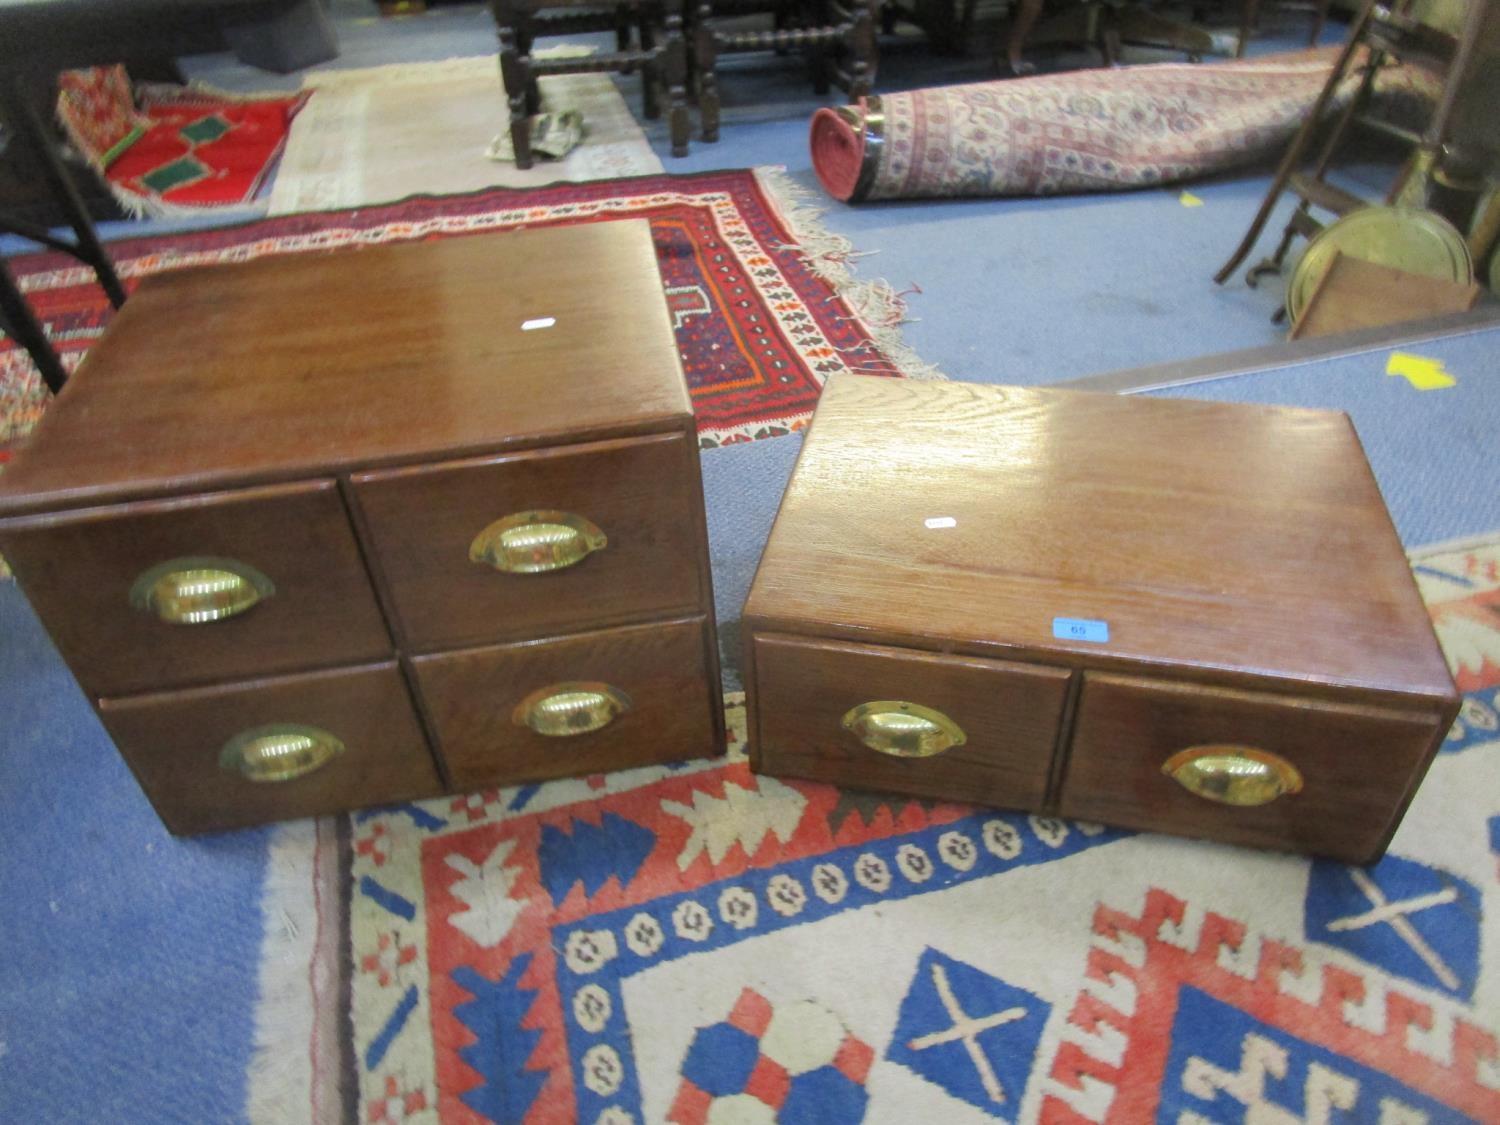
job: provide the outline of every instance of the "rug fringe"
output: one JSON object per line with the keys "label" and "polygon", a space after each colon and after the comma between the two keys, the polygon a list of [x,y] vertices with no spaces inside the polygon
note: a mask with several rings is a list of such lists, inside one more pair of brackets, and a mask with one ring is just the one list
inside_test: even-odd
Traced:
{"label": "rug fringe", "polygon": [[[137,195],[112,182],[106,181],[111,194],[131,219],[179,219],[210,215],[218,216],[233,215],[238,221],[248,221],[266,216],[268,199],[254,199],[240,203],[191,205],[176,204],[156,198]],[[255,190],[265,181],[263,176]]]}
{"label": "rug fringe", "polygon": [[185,85],[176,83],[146,82],[135,83],[134,88],[138,98],[148,98],[158,101],[173,102],[192,101],[199,97],[217,102],[246,103],[271,100],[292,99],[299,95],[300,90],[265,90],[248,92],[232,91],[195,79]]}
{"label": "rug fringe", "polygon": [[269,841],[261,903],[262,929],[253,1055],[248,1070],[245,1114],[252,1125],[276,1125],[292,1121],[329,1122],[338,1120],[339,1043],[333,1012],[340,947],[336,885],[337,857],[332,818],[290,822],[274,827]]}
{"label": "rug fringe", "polygon": [[[850,240],[828,229],[822,220],[826,210],[812,201],[819,197],[792,179],[783,166],[761,166],[752,170],[767,199],[793,237],[805,261],[818,277],[832,286],[870,336],[875,346],[905,377],[920,380],[944,380],[948,378],[936,365],[926,362],[903,339],[900,325],[910,322],[904,297],[886,279],[856,280],[852,263],[858,257]],[[850,370],[859,370],[858,363],[849,363]]]}

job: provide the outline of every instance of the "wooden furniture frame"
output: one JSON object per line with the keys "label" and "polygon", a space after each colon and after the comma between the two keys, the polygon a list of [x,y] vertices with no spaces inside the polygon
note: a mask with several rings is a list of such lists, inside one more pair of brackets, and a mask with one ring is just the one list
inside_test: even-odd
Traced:
{"label": "wooden furniture frame", "polygon": [[[1352,127],[1361,126],[1410,146],[1413,150],[1386,196],[1386,201],[1427,205],[1435,177],[1485,161],[1495,162],[1493,114],[1475,106],[1473,96],[1465,96],[1464,87],[1490,81],[1485,74],[1500,62],[1500,7],[1491,0],[1471,0],[1458,39],[1420,24],[1410,14],[1411,0],[1388,9],[1373,0],[1365,0],[1324,88],[1283,157],[1261,205],[1237,247],[1215,275],[1215,282],[1223,285],[1249,256],[1282,196],[1290,190],[1299,201],[1273,253],[1247,271],[1247,282],[1253,286],[1262,273],[1278,273],[1296,237],[1314,238],[1325,226],[1313,213],[1314,207],[1342,217],[1366,205],[1365,200],[1327,181],[1327,174]],[[1367,112],[1377,72],[1390,58],[1406,60],[1444,74],[1441,97],[1426,127],[1418,133]],[[1335,92],[1357,65],[1360,69],[1359,89],[1343,108],[1329,118]],[[1466,135],[1487,133],[1490,137],[1473,152]],[[1321,134],[1323,138],[1306,169],[1302,164]],[[1490,248],[1470,245],[1471,254],[1480,258]],[[1369,51],[1360,64],[1362,47]]]}
{"label": "wooden furniture frame", "polygon": [[[529,120],[541,110],[539,79],[551,76],[593,73],[641,73],[645,117],[653,119],[660,115],[660,98],[665,91],[672,155],[681,157],[688,153],[690,125],[687,103],[688,60],[683,21],[683,0],[629,0],[619,3],[564,0],[490,0],[490,8],[497,28],[501,74],[508,110],[516,167],[524,169],[533,165]],[[616,51],[573,58],[540,58],[532,53],[537,38],[562,34],[613,30],[617,36]],[[634,25],[639,38],[632,46],[630,31]]]}
{"label": "wooden furniture frame", "polygon": [[[727,53],[802,50],[809,51],[815,91],[822,96],[835,84],[845,91],[852,103],[870,94],[877,70],[876,18],[879,0],[777,0],[769,5],[763,0],[700,0],[693,15],[693,77],[699,105],[702,141],[713,142],[719,138],[720,114],[717,61]],[[729,30],[722,21],[750,12],[770,12],[776,25],[768,30]]]}

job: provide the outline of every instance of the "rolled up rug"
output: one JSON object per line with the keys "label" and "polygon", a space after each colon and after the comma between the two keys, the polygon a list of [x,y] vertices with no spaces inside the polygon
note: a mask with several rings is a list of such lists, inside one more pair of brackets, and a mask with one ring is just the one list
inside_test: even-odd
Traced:
{"label": "rolled up rug", "polygon": [[[1140,188],[1184,180],[1253,162],[1278,152],[1300,126],[1327,80],[1339,48],[1323,48],[1208,64],[1165,64],[1072,72],[911,91],[867,98],[857,105],[816,111],[809,136],[814,169],[827,192],[843,201],[973,196],[1041,195]],[[1375,89],[1383,96],[1424,103],[1436,94],[1436,79],[1408,67],[1392,65],[1381,70]],[[1359,78],[1353,73],[1338,97],[1353,97]]]}

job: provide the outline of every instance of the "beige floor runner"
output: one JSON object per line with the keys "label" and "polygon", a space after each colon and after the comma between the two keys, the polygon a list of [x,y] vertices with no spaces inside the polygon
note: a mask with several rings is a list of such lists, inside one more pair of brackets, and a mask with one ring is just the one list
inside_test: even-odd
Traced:
{"label": "beige floor runner", "polygon": [[[544,110],[575,108],[583,113],[587,132],[583,143],[561,161],[538,160],[529,171],[487,158],[486,148],[508,121],[495,56],[310,74],[304,84],[317,91],[295,121],[270,196],[269,214],[340,208],[392,201],[416,193],[454,193],[494,186],[518,187],[659,173],[664,170],[631,111],[607,75],[562,76],[541,80]],[[587,48],[562,47],[550,51],[586,53]]]}

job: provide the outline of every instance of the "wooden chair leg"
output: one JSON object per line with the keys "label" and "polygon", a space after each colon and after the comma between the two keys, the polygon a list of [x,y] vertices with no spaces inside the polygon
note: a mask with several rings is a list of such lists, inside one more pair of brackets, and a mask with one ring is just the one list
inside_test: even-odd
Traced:
{"label": "wooden chair leg", "polygon": [[1042,11],[1043,0],[1020,0],[1015,9],[1005,43],[1005,54],[1006,64],[1012,76],[1021,76],[1035,71],[1035,67],[1024,60],[1023,53],[1029,37]]}
{"label": "wooden chair leg", "polygon": [[686,83],[687,67],[686,43],[683,29],[682,0],[666,0],[664,7],[665,43],[661,54],[663,80],[667,90],[668,104],[668,119],[672,156],[679,157],[688,155],[691,127],[687,102]]}
{"label": "wooden chair leg", "polygon": [[717,87],[717,46],[712,20],[712,4],[706,0],[699,5],[694,23],[694,50],[696,91],[699,110],[701,139],[707,143],[716,143],[719,137],[720,117],[720,99]]}
{"label": "wooden chair leg", "polygon": [[868,0],[861,0],[855,11],[852,25],[848,38],[848,49],[851,56],[848,93],[851,102],[856,102],[870,94],[875,79],[877,64],[876,16],[875,5]]}
{"label": "wooden chair leg", "polygon": [[1257,241],[1323,118],[1324,113],[1363,39],[1373,10],[1374,0],[1366,0],[1350,30],[1349,37],[1324,86],[1309,113],[1307,119],[1290,144],[1279,165],[1272,184],[1249,228],[1235,250],[1214,277],[1216,283],[1223,284],[1246,258]]}
{"label": "wooden chair leg", "polygon": [[1260,0],[1242,0],[1241,9],[1241,21],[1235,54],[1236,59],[1244,57],[1248,45],[1258,21],[1259,14]]}
{"label": "wooden chair leg", "polygon": [[[642,67],[643,114],[647,120],[656,120],[661,116],[660,89],[663,80],[660,66],[653,60]],[[643,51],[652,52],[655,48],[655,29],[647,18],[643,15],[639,23],[640,46]]]}
{"label": "wooden chair leg", "polygon": [[529,99],[532,82],[517,46],[515,29],[505,23],[498,30],[500,49],[499,55],[502,83],[507,101],[515,163],[518,169],[529,169],[532,164],[529,123],[530,117]]}
{"label": "wooden chair leg", "polygon": [[1117,16],[1113,9],[1100,9],[1099,14],[1100,25],[1099,43],[1105,67],[1113,68],[1118,66],[1122,51],[1122,35]]}

